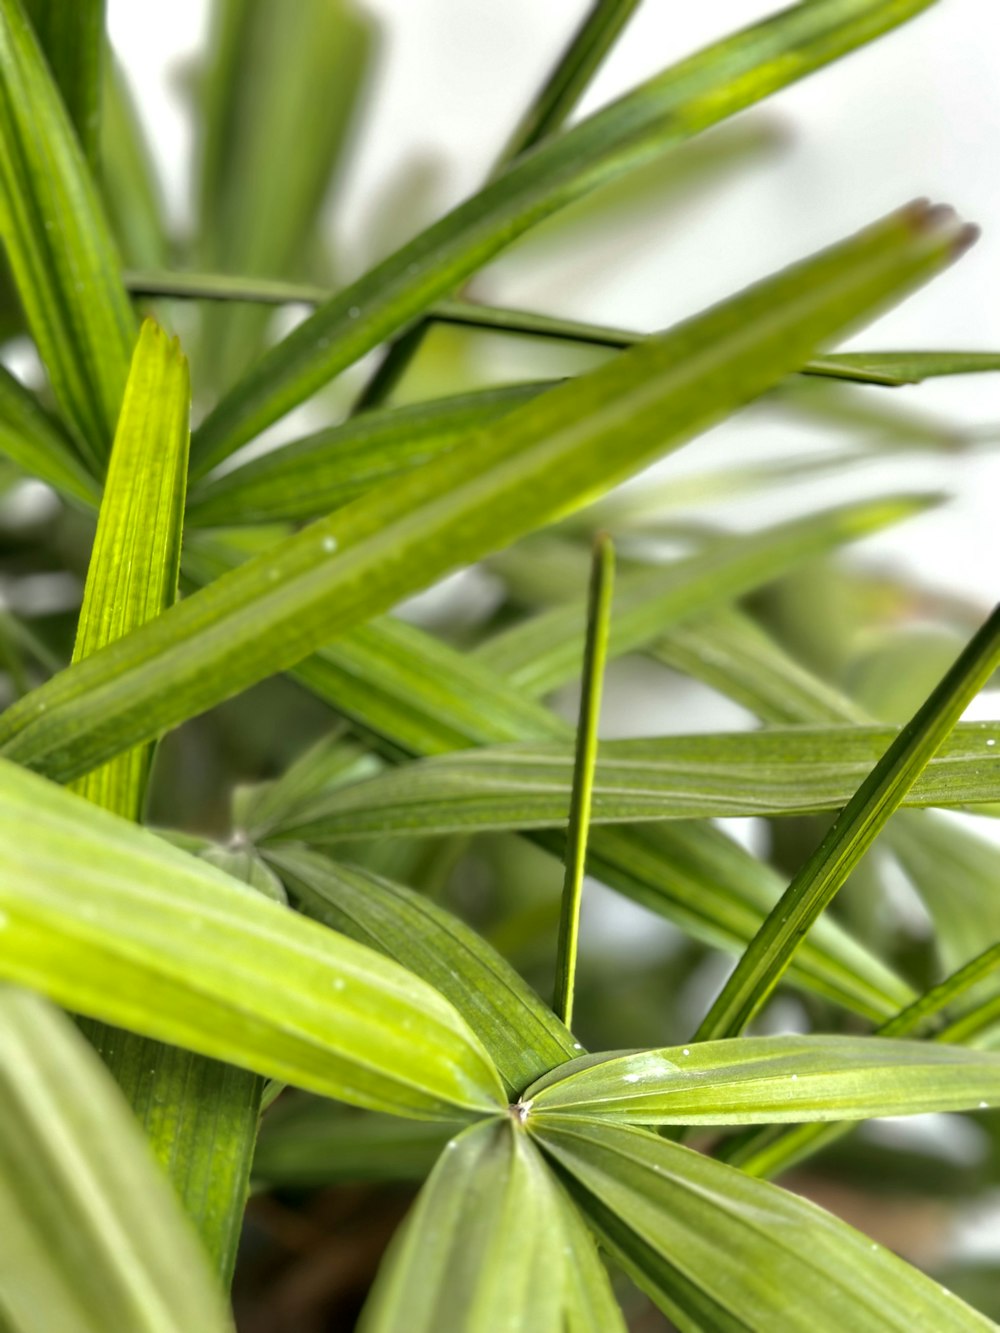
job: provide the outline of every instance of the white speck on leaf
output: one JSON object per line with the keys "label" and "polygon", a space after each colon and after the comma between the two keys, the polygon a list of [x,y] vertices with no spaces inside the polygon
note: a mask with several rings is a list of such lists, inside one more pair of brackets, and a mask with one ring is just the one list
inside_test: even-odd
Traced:
{"label": "white speck on leaf", "polygon": [[690,1048],[683,1048],[683,1052],[682,1052],[684,1056],[689,1056],[690,1054]]}
{"label": "white speck on leaf", "polygon": [[324,552],[329,553],[336,552],[338,543],[335,537],[327,535],[321,540],[321,547]]}

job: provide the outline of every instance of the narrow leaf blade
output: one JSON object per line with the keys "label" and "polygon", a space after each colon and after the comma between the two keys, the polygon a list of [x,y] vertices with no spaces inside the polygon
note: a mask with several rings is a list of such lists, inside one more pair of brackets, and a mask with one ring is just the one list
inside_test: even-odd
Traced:
{"label": "narrow leaf blade", "polygon": [[536,1124],[536,1137],[546,1152],[564,1169],[572,1195],[608,1251],[680,1327],[773,1333],[809,1328],[817,1333],[839,1333],[850,1327],[877,1333],[910,1333],[918,1327],[948,1333],[986,1333],[994,1324],[893,1254],[809,1202],[646,1131],[553,1115]]}
{"label": "narrow leaf blade", "polygon": [[77,1330],[81,1333],[104,1333],[111,1328],[150,1333],[226,1330],[231,1324],[198,1243],[114,1083],[69,1020],[35,994],[0,985],[0,1219],[4,1240],[0,1253],[0,1304],[15,1329]]}
{"label": "narrow leaf blade", "polygon": [[[176,341],[171,341],[153,321],[144,322],[135,348],[112,451],[78,624],[73,660],[80,661],[159,615],[174,602],[177,589],[185,499],[189,437],[190,383],[187,363]],[[142,745],[82,777],[75,789],[92,801],[127,818],[140,819],[152,749]]]}
{"label": "narrow leaf blade", "polygon": [[791,959],[799,942],[861,858],[935,752],[939,749],[972,698],[1000,665],[1000,610],[999,606],[968,645],[933,693],[901,732],[854,796],[814,854],[806,862],[747,949],[700,1028],[698,1038],[705,1040],[738,1033],[766,1001]]}
{"label": "narrow leaf blade", "polygon": [[973,1110],[1000,1103],[1000,1054],[916,1041],[817,1035],[730,1039],[659,1050],[588,1057],[547,1075],[526,1090],[522,1098],[533,1114],[564,1113],[632,1124],[759,1124],[909,1115],[935,1111]]}
{"label": "narrow leaf blade", "polygon": [[99,476],[109,452],[128,371],[136,323],[119,276],[119,264],[94,185],[72,126],[18,0],[1,0],[0,11],[0,229],[29,326],[47,370],[56,397],[89,467]]}
{"label": "narrow leaf blade", "polygon": [[277,868],[299,907],[312,917],[400,963],[444,995],[475,1029],[509,1089],[515,1095],[541,1074],[581,1050],[569,1032],[518,975],[476,932],[422,895],[360,868],[340,865],[313,852],[288,847],[267,852],[269,862]]}
{"label": "narrow leaf blade", "polygon": [[[422,1118],[459,1119],[492,1110],[504,1100],[499,1078],[480,1044],[453,1008],[427,985],[388,960],[282,907],[163,840],[14,765],[0,763],[0,908],[6,917],[0,975],[40,990],[85,1015],[361,1106]],[[34,834],[26,846],[23,829],[30,824]]]}

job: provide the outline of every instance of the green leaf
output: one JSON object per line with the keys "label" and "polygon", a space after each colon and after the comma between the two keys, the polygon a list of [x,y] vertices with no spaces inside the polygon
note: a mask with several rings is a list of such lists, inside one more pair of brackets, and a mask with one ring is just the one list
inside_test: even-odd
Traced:
{"label": "green leaf", "polygon": [[457,449],[383,486],[230,573],[117,644],[74,666],[9,710],[0,724],[0,745],[7,756],[66,780],[239,692],[268,674],[289,668],[335,636],[444,574],[570,511],[761,392],[803,359],[814,344],[941,267],[967,239],[949,215],[916,204],[806,261],[508,414]]}
{"label": "green leaf", "polygon": [[0,1305],[4,1327],[14,1333],[106,1333],[112,1329],[157,1333],[224,1330],[232,1327],[201,1250],[117,1088],[71,1022],[38,996],[4,985],[0,989],[0,1201]]}
{"label": "green leaf", "polygon": [[[125,71],[111,58],[106,61],[101,132],[101,184],[105,206],[124,259],[129,263],[155,267],[168,262],[170,250],[163,194],[149,146],[135,107]],[[127,275],[121,277],[127,288]]]}
{"label": "green leaf", "polygon": [[[977,1036],[984,1026],[996,1020],[998,1005],[995,1000],[977,1006],[941,1028],[941,1013],[985,979],[990,978],[1000,967],[1000,947],[1000,943],[985,951],[940,983],[924,993],[877,1030],[876,1037],[924,1035],[937,1024],[935,1039],[951,1042],[966,1042]],[[853,1127],[850,1123],[835,1122],[827,1124],[804,1124],[787,1131],[765,1130],[731,1139],[721,1147],[726,1160],[753,1175],[772,1177],[793,1166],[835,1141]]]}
{"label": "green leaf", "polygon": [[[294,5],[248,4],[241,0],[226,0],[215,7],[208,42],[209,61],[200,78],[196,125],[200,136],[197,239],[199,263],[249,274],[307,276],[318,262],[326,269],[315,238],[322,207],[340,167],[370,63],[374,31],[371,21],[349,0],[297,0]],[[226,386],[258,355],[269,319],[265,311],[206,310],[195,366],[211,366],[214,379]]]}
{"label": "green leaf", "polygon": [[[333,643],[296,670],[296,677],[339,710],[407,753],[436,753],[460,746],[519,736],[569,737],[567,725],[479,665],[411,626],[384,619]],[[705,942],[730,950],[739,950],[782,891],[782,880],[769,869],[712,826],[680,823],[654,827],[596,828],[589,842],[588,872]],[[910,989],[831,921],[821,920],[798,958],[800,980],[872,1018],[885,1018],[913,997]],[[561,854],[560,836],[539,833],[543,845]]]}
{"label": "green leaf", "polygon": [[340,728],[323,737],[285,768],[284,772],[274,781],[237,788],[232,796],[233,820],[237,830],[237,839],[253,844],[264,840],[272,828],[280,826],[290,812],[319,793],[380,771],[381,764],[378,758],[356,741],[345,738],[345,729]]}
{"label": "green leaf", "polygon": [[[666,150],[850,51],[926,8],[930,0],[815,0],[780,13],[686,59],[568,131],[537,146],[479,192],[327,303],[267,354],[217,406],[198,430],[193,448],[199,474],[234,451],[388,337],[399,332],[440,297],[447,295],[530,227],[599,185],[607,184]],[[811,346],[788,358],[784,373],[796,369],[815,350]]]}
{"label": "green leaf", "polygon": [[[818,378],[829,378],[885,387],[899,387],[949,375],[988,373],[1000,369],[1000,354],[984,352],[922,351],[830,353],[805,362],[798,373]],[[315,307],[329,301],[335,293],[322,286],[226,273],[174,271],[158,271],[154,268],[124,273],[123,279],[128,290],[139,296],[163,296],[181,299]],[[470,301],[444,299],[428,308],[426,320],[456,327],[622,350],[643,341],[649,334],[555,317],[543,313]]]}
{"label": "green leaf", "polygon": [[[711,544],[707,549],[666,565],[635,572],[620,579],[612,618],[609,651],[614,657],[651,642],[674,624],[764,584],[802,562],[911,516],[937,500],[933,495],[892,495],[874,500],[845,505]],[[577,598],[539,613],[486,641],[473,655],[535,698],[573,679],[578,674],[585,622],[585,604]]]}
{"label": "green leaf", "polygon": [[[190,384],[187,363],[176,340],[170,340],[152,320],[145,321],[134,354],[113,445],[77,629],[73,660],[80,661],[159,615],[176,598],[182,534],[189,439]],[[152,751],[147,744],[121,755],[77,781],[75,789],[99,805],[137,821],[141,816]]]}
{"label": "green leaf", "polygon": [[230,1285],[242,1228],[252,1158],[260,1114],[263,1079],[250,1071],[86,1018],[79,1025],[119,1085],[152,1150],[197,1231],[219,1281],[226,1287]]}
{"label": "green leaf", "polygon": [[25,0],[25,8],[74,128],[90,170],[96,174],[99,166],[99,153],[102,71],[105,54],[105,0]]}
{"label": "green leaf", "polygon": [[[592,1243],[572,1221],[559,1187],[534,1145],[508,1118],[474,1126],[449,1143],[386,1257],[359,1326],[366,1333],[396,1333],[403,1327],[415,1333],[516,1333],[529,1328],[535,1333],[563,1333],[567,1295],[579,1281],[572,1262],[578,1255],[586,1262],[584,1282],[597,1287],[596,1274],[600,1267]],[[605,1276],[601,1295],[606,1309],[614,1308]],[[606,1327],[622,1328],[620,1317]]]}
{"label": "green leaf", "polygon": [[780,724],[863,723],[873,721],[860,706],[789,656],[754,620],[730,606],[670,628],[665,636],[650,643],[647,650],[654,659],[708,684],[768,722]]}
{"label": "green leaf", "polygon": [[[299,665],[294,677],[365,731],[375,733],[390,756],[439,753],[469,745],[529,737],[570,737],[567,725],[481,665],[414,627],[392,619],[381,619],[349,633]],[[740,950],[783,889],[778,875],[712,826],[677,822],[668,826],[595,829],[589,843],[588,872],[707,943],[730,950]],[[883,963],[849,937],[832,921],[822,920],[797,960],[796,980],[869,1017],[883,1019],[912,998],[912,991]],[[233,564],[234,549],[216,540],[202,548],[204,573],[210,577]],[[560,836],[542,832],[534,836],[557,855],[562,853]]]}
{"label": "green leaf", "polygon": [[[986,373],[1000,370],[1000,354],[987,352],[925,351],[864,352],[826,354],[803,364],[800,373],[821,378],[829,378],[888,387],[899,387],[945,376]],[[428,314],[433,321],[451,325],[614,349],[626,348],[643,340],[647,334],[596,324],[558,318],[532,311],[516,310],[466,301],[440,301]]]}
{"label": "green leaf", "polygon": [[549,76],[518,124],[499,160],[500,167],[520,156],[561,128],[637,8],[640,0],[593,0],[591,7]]}
{"label": "green leaf", "polygon": [[[653,657],[708,683],[766,720],[784,722],[869,721],[863,708],[818,679],[791,658],[751,620],[731,611],[672,629],[667,637],[650,647]],[[973,829],[929,813],[900,812],[886,828],[884,837],[934,918],[936,944],[946,967],[953,969],[976,955],[983,938],[1000,938],[1000,901],[994,887],[1000,879],[1000,853],[995,844],[978,836]]]}
{"label": "green leaf", "polygon": [[36,397],[0,365],[0,452],[25,472],[47,483],[65,496],[88,507],[96,506],[100,493],[97,483],[81,462],[70,438],[58,423],[42,409]]}
{"label": "green leaf", "polygon": [[893,822],[890,832],[890,847],[934,919],[936,944],[946,968],[956,968],[977,954],[984,940],[1000,939],[1000,850],[995,841],[980,836],[966,821],[961,825],[949,819],[925,814],[916,819],[911,816]]}
{"label": "green leaf", "polygon": [[520,1103],[530,1116],[564,1113],[633,1124],[760,1124],[907,1115],[936,1111],[972,1110],[1000,1102],[1000,1055],[931,1043],[865,1037],[795,1036],[729,1039],[656,1050],[589,1056],[548,1073],[524,1092]]}
{"label": "green leaf", "polygon": [[342,424],[285,445],[206,482],[193,491],[186,514],[190,523],[203,526],[311,519],[331,511],[382,483],[456,447],[472,432],[536,397],[551,385],[544,383],[485,390],[393,409],[367,412]]}
{"label": "green leaf", "polygon": [[344,866],[309,851],[291,848],[267,851],[268,861],[279,871],[297,905],[315,919],[390,958],[431,985],[455,1006],[479,1037],[511,1093],[516,1095],[529,1083],[582,1049],[565,1027],[512,968],[485,940],[460,920],[418,893],[360,868]]}
{"label": "green leaf", "polygon": [[933,378],[1000,371],[1000,354],[987,352],[942,351],[886,351],[875,352],[839,353],[834,357],[827,359],[848,370],[854,370],[867,375],[883,375],[897,384],[917,384]]}
{"label": "green leaf", "polygon": [[[74,656],[77,661],[158,614],[175,599],[181,543],[189,436],[190,389],[187,364],[178,347],[150,320],[142,325],[130,372],[109,465],[79,621]],[[229,1284],[241,1227],[251,1159],[259,1116],[262,1082],[254,1074],[88,1020],[83,1029],[118,1081],[194,1223],[224,1283]],[[120,756],[76,782],[75,790],[96,804],[137,822],[143,807],[152,747],[147,745]]]}
{"label": "green leaf", "polygon": [[[561,129],[637,5],[638,0],[595,0],[590,11],[576,31],[507,142],[489,176],[492,180],[514,161]],[[353,408],[355,414],[369,410],[386,400],[417,352],[431,324],[425,318],[408,330],[391,345],[372,376],[367,381]]]}
{"label": "green leaf", "polygon": [[71,123],[18,0],[0,0],[0,227],[22,305],[56,397],[88,466],[99,476],[109,452],[123,394],[135,336],[135,321],[119,275],[119,264],[96,191]]}
{"label": "green leaf", "polygon": [[800,870],[747,949],[698,1031],[701,1040],[738,1033],[762,1006],[778,982],[802,938],[835,895],[955,725],[967,705],[1000,664],[1000,607],[996,609],[923,705],[894,740],[864,783],[860,786],[815,852]]}
{"label": "green leaf", "polygon": [[[897,727],[827,727],[605,741],[599,747],[591,816],[595,824],[674,819],[796,815],[843,807],[898,733]],[[457,832],[562,827],[568,819],[574,760],[570,744],[532,742],[471,750],[425,760],[326,792],[290,813],[268,836],[325,845],[389,836],[437,836]],[[1000,799],[1000,753],[994,748],[1000,740],[1000,722],[962,725],[949,737],[903,799],[907,805],[957,806]]]}
{"label": "green leaf", "polygon": [[454,1131],[438,1123],[417,1121],[371,1112],[355,1111],[326,1100],[303,1096],[289,1101],[283,1096],[263,1120],[253,1163],[253,1181],[265,1187],[313,1188],[336,1183],[424,1181]]}
{"label": "green leaf", "polygon": [[41,990],[67,1007],[121,1027],[358,1105],[420,1118],[453,1120],[493,1110],[504,1101],[498,1076],[480,1044],[453,1008],[426,984],[384,958],[264,898],[203,861],[15,765],[0,762],[0,910],[4,915],[0,976]]}
{"label": "green leaf", "polygon": [[569,1189],[604,1247],[682,1330],[775,1333],[840,1333],[849,1328],[872,1333],[911,1333],[918,1328],[943,1333],[985,1333],[995,1325],[889,1251],[807,1201],[647,1131],[552,1114],[535,1125],[535,1137],[566,1173]]}

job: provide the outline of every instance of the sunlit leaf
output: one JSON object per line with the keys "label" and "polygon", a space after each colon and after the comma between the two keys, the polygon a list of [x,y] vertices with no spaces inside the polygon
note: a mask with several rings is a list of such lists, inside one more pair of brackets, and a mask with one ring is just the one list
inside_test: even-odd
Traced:
{"label": "sunlit leaf", "polygon": [[582,1050],[574,1038],[503,958],[471,928],[424,896],[364,870],[338,864],[313,852],[292,848],[268,852],[268,861],[278,869],[298,907],[321,922],[398,962],[430,984],[455,1006],[479,1037],[511,1092],[516,1094],[537,1077]]}
{"label": "sunlit leaf", "polygon": [[584,1057],[561,1069],[554,1069],[522,1093],[522,1103],[532,1115],[558,1112],[632,1124],[743,1124],[864,1118],[980,1108],[1000,1102],[1000,1054],[925,1042],[818,1035],[731,1039],[649,1051],[614,1053]]}
{"label": "sunlit leaf", "polygon": [[478,1041],[452,1007],[425,983],[384,958],[284,908],[153,835],[12,764],[0,764],[0,908],[5,916],[0,976],[43,991],[79,1013],[359,1105],[421,1118],[460,1119],[494,1109],[503,1096],[497,1075]]}
{"label": "sunlit leaf", "polygon": [[[135,350],[112,449],[77,629],[73,660],[80,661],[157,616],[175,602],[182,536],[189,437],[190,386],[187,363],[176,341],[171,341],[153,321],[144,322]],[[142,811],[151,752],[149,745],[136,748],[89,773],[76,784],[76,790],[102,806],[137,821]]]}
{"label": "sunlit leaf", "polygon": [[224,1330],[232,1327],[196,1239],[111,1078],[69,1020],[36,995],[4,985],[0,989],[0,1197],[2,1326],[14,1333],[105,1333],[112,1329],[157,1333]]}

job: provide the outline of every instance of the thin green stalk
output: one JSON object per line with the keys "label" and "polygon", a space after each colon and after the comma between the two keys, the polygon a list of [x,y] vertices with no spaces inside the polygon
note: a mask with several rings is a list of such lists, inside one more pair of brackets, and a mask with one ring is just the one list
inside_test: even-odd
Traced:
{"label": "thin green stalk", "polygon": [[[638,331],[556,317],[533,311],[458,299],[439,301],[427,311],[426,321],[520,337],[531,337],[621,351],[642,342],[649,335]],[[148,271],[127,271],[123,276],[125,287],[136,297],[167,297],[173,299],[317,307],[332,298],[332,290],[314,285],[207,272]],[[894,388],[946,375],[981,373],[1000,369],[1000,355],[994,353],[933,351],[929,352],[884,352],[832,354],[811,359],[799,370],[802,375]],[[420,323],[410,333],[424,328]]]}
{"label": "thin green stalk", "polygon": [[557,949],[554,1010],[568,1028],[572,1025],[575,973],[578,948],[579,923],[597,748],[597,736],[604,669],[609,635],[614,569],[614,547],[607,534],[600,534],[595,541],[590,582],[587,627],[573,780],[567,838],[566,861]]}
{"label": "thin green stalk", "polygon": [[854,795],[812,856],[806,861],[747,948],[698,1031],[695,1040],[710,1040],[739,1034],[761,1009],[783,976],[807,932],[854,869],[976,694],[1000,665],[1000,610],[998,606]]}

